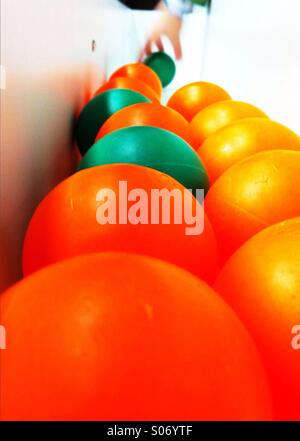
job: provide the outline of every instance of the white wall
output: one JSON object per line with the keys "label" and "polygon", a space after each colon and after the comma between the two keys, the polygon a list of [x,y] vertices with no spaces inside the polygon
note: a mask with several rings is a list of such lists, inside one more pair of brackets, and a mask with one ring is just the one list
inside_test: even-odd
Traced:
{"label": "white wall", "polygon": [[211,13],[208,26],[208,36],[203,73],[203,78],[222,85],[236,98],[250,102],[259,106],[274,119],[286,124],[300,134],[299,102],[300,98],[300,0],[213,0]]}
{"label": "white wall", "polygon": [[[75,150],[72,146],[72,134],[75,115],[93,90],[103,82],[106,72],[108,59],[113,58],[117,63],[126,61],[132,48],[125,45],[130,36],[131,22],[123,18],[128,12],[115,0],[1,0],[1,87],[1,91],[0,214],[0,289],[15,281],[21,274],[21,250],[24,233],[29,220],[36,205],[53,186],[69,174],[73,167],[75,159]],[[97,43],[97,49],[92,53],[91,46],[93,38]]]}

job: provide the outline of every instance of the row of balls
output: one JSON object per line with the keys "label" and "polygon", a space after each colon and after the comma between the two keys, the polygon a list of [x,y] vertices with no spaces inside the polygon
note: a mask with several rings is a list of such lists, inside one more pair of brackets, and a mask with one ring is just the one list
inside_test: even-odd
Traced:
{"label": "row of balls", "polygon": [[[136,420],[207,420],[296,419],[300,417],[300,351],[293,350],[291,330],[300,318],[300,216],[299,203],[300,157],[300,139],[291,130],[271,120],[259,109],[249,104],[235,101],[220,87],[204,82],[189,84],[175,92],[165,107],[160,104],[162,84],[155,72],[141,62],[121,67],[85,106],[79,117],[76,131],[79,148],[83,156],[76,173],[57,186],[39,205],[29,225],[24,244],[23,261],[25,279],[1,296],[2,321],[8,331],[8,349],[1,354],[2,382],[2,415],[3,419]],[[199,204],[192,194],[198,187],[205,190],[204,210],[205,226],[202,235],[186,236],[186,224],[133,224],[98,225],[95,219],[96,203],[95,196],[101,188],[112,188],[119,197],[119,181],[127,181],[128,189],[143,188],[149,195],[152,189],[191,190],[190,197],[199,209]]]}

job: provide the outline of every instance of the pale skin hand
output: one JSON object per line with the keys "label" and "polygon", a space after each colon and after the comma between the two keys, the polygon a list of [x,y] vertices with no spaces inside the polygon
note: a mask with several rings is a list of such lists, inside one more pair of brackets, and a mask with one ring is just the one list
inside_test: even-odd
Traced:
{"label": "pale skin hand", "polygon": [[174,50],[175,55],[176,59],[182,59],[182,51],[180,37],[180,33],[182,25],[182,18],[172,15],[164,4],[164,2],[160,2],[157,9],[162,11],[162,15],[155,25],[147,39],[145,46],[142,52],[142,56],[147,55],[152,53],[151,46],[155,45],[159,50],[164,51],[162,40],[162,36],[166,36],[170,41]]}

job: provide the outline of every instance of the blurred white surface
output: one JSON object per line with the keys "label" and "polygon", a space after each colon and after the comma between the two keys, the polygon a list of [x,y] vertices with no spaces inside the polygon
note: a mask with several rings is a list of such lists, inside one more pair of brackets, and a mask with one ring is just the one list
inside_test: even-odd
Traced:
{"label": "blurred white surface", "polygon": [[300,98],[300,0],[213,0],[208,25],[208,35],[203,67],[202,78],[222,85],[234,98],[252,103],[260,107],[272,118],[288,126],[300,134],[299,102]]}
{"label": "blurred white surface", "polygon": [[[130,33],[130,23],[123,19],[127,12],[116,0],[1,0],[1,131],[0,178],[0,290],[19,278],[21,274],[21,252],[24,233],[29,220],[35,208],[46,193],[73,170],[76,157],[73,145],[73,129],[75,115],[94,90],[104,81],[108,59],[117,57],[122,62],[127,60],[128,54],[124,40],[128,42]],[[93,39],[96,43],[96,51],[92,51]]]}

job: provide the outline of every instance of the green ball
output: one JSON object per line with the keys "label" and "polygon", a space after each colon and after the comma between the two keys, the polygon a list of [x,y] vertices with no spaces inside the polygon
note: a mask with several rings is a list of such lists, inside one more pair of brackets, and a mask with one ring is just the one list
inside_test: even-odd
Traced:
{"label": "green ball", "polygon": [[83,109],[79,116],[76,127],[75,137],[81,154],[84,155],[89,148],[94,144],[97,135],[102,125],[111,115],[125,107],[135,104],[149,102],[151,101],[140,93],[127,89],[110,89],[94,97]]}
{"label": "green ball", "polygon": [[176,68],[175,63],[171,57],[164,52],[159,51],[151,54],[152,55],[147,56],[144,62],[147,66],[151,68],[159,77],[162,83],[163,87],[166,87],[174,79],[176,72]]}
{"label": "green ball", "polygon": [[171,176],[195,194],[195,189],[204,189],[205,193],[209,190],[209,182],[207,173],[199,157],[196,153],[183,139],[169,131],[151,126],[133,126],[114,131],[110,133],[102,138],[92,146],[82,159],[78,167],[79,170],[101,165],[116,163],[129,163],[153,168]]}
{"label": "green ball", "polygon": [[209,2],[211,0],[192,0],[193,3],[201,6],[206,6]]}

